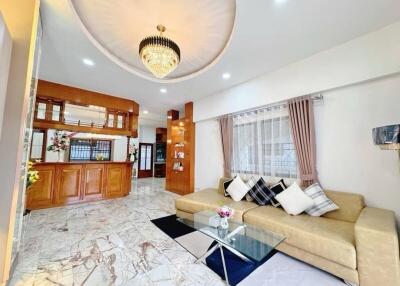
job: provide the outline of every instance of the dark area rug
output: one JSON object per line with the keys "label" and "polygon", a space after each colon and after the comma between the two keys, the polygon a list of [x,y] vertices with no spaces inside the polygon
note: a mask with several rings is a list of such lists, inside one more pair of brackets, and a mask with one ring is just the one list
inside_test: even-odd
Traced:
{"label": "dark area rug", "polygon": [[[224,256],[230,285],[236,285],[269,259],[277,252],[274,250],[260,262],[255,261],[247,262],[244,261],[224,247]],[[196,246],[196,241],[190,241],[190,244],[183,245],[178,241],[180,237],[184,236],[190,233],[197,232],[199,235],[198,240],[202,238],[200,237],[205,235],[186,225],[178,221],[176,215],[171,215],[160,218],[151,220],[152,223],[182,246],[189,252],[193,254],[193,250]],[[223,279],[225,279],[220,251],[218,247],[211,255],[206,258],[206,265]],[[215,241],[208,247],[210,248],[215,245]],[[203,249],[205,254],[207,249]]]}
{"label": "dark area rug", "polygon": [[168,216],[152,220],[151,221],[152,223],[169,236],[174,239],[181,236],[188,234],[195,231],[196,230],[178,221],[176,215],[171,215],[169,216]]}

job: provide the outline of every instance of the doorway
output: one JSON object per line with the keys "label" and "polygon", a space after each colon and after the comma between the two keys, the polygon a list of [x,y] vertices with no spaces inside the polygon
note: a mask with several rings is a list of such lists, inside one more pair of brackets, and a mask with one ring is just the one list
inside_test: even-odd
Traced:
{"label": "doorway", "polygon": [[139,150],[138,171],[138,178],[142,178],[153,177],[153,144],[147,143],[139,143]]}

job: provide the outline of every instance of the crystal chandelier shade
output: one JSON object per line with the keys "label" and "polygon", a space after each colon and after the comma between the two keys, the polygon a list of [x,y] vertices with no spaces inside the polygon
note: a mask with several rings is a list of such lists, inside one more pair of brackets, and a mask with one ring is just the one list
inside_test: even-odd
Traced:
{"label": "crystal chandelier shade", "polygon": [[153,36],[147,37],[140,42],[139,49],[139,54],[143,63],[146,67],[155,77],[159,78],[163,78],[176,69],[180,61],[180,50],[178,45],[173,41],[161,35],[165,31],[165,27],[161,25],[158,25],[157,28],[160,33],[160,36]]}

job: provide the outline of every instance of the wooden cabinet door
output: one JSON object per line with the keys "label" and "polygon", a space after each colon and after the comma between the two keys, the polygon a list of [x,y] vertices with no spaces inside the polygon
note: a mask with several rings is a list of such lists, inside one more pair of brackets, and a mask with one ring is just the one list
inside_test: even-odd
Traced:
{"label": "wooden cabinet door", "polygon": [[55,174],[56,170],[55,166],[35,166],[35,170],[39,171],[39,180],[32,185],[27,192],[27,200],[26,207],[29,209],[36,209],[50,207],[53,202],[53,191]]}
{"label": "wooden cabinet door", "polygon": [[57,168],[58,184],[56,192],[56,204],[66,204],[75,202],[81,200],[81,183],[82,171],[83,165],[65,165],[59,166]]}
{"label": "wooden cabinet door", "polygon": [[103,197],[104,185],[104,164],[87,164],[84,171],[85,173],[85,183],[83,197],[84,200],[100,199]]}
{"label": "wooden cabinet door", "polygon": [[126,166],[122,164],[110,164],[106,167],[107,169],[106,198],[112,198],[119,197],[123,196],[126,192],[125,188],[126,174]]}

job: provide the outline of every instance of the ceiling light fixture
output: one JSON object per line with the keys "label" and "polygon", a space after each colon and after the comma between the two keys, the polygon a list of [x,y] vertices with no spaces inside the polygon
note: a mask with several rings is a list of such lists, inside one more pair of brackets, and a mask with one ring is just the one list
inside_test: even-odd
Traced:
{"label": "ceiling light fixture", "polygon": [[85,65],[90,66],[94,66],[95,64],[93,60],[86,58],[85,58],[82,60]]}
{"label": "ceiling light fixture", "polygon": [[143,114],[148,114],[149,113],[148,110],[143,110]]}
{"label": "ceiling light fixture", "polygon": [[166,31],[166,28],[162,25],[158,25],[156,29],[160,32],[160,36],[151,36],[147,37],[140,42],[139,47],[139,54],[141,59],[143,63],[146,67],[155,77],[159,78],[163,78],[176,69],[180,61],[180,51],[179,47],[175,42],[168,38],[163,36],[162,33]]}
{"label": "ceiling light fixture", "polygon": [[231,76],[231,74],[229,73],[223,73],[222,76],[223,79],[229,79]]}
{"label": "ceiling light fixture", "polygon": [[167,89],[165,88],[161,88],[160,91],[162,93],[167,93]]}

